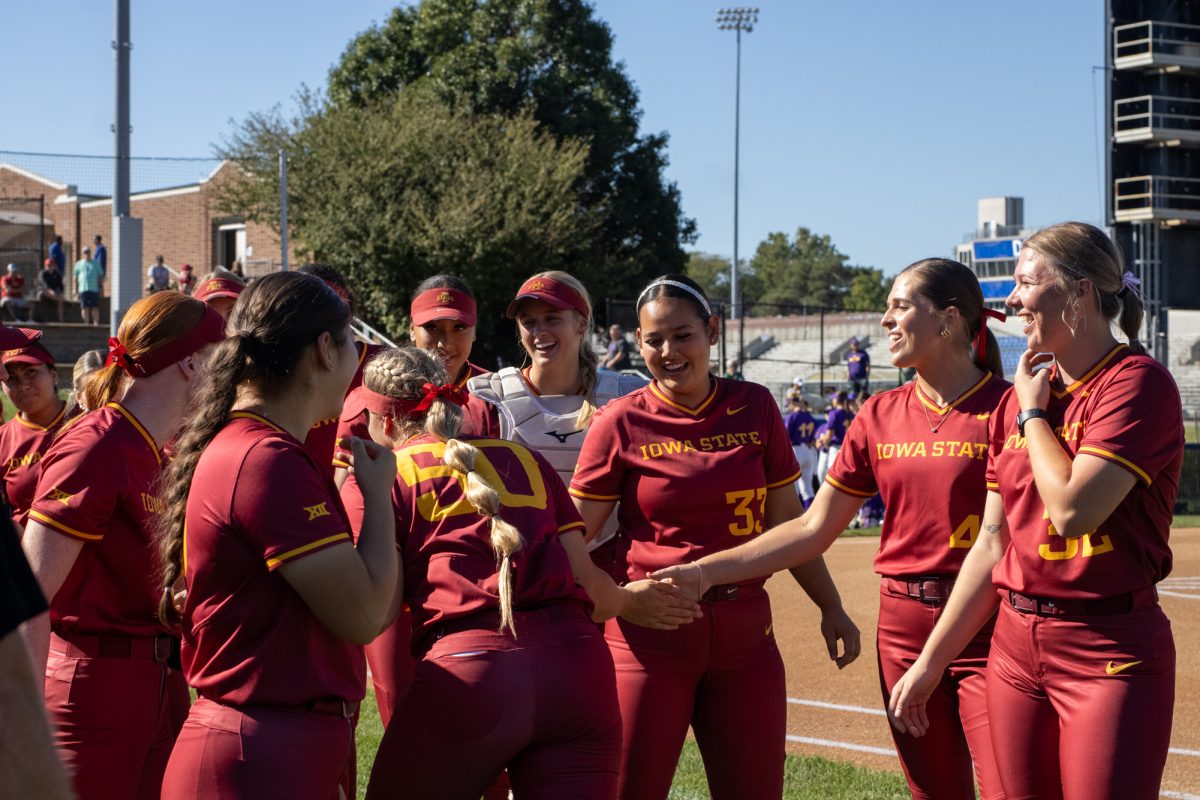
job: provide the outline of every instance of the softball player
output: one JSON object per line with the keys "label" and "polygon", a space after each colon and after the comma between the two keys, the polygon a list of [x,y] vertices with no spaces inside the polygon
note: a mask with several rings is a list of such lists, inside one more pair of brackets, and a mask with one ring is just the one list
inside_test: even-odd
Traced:
{"label": "softball player", "polygon": [[[916,734],[936,729],[924,710],[934,678],[1001,603],[992,643],[987,690],[991,737],[1002,784],[1009,799],[1136,800],[1156,798],[1169,745],[1174,694],[1175,652],[1170,626],[1157,601],[1155,584],[1170,572],[1169,533],[1183,454],[1182,411],[1174,380],[1164,367],[1145,355],[1137,339],[1143,313],[1135,276],[1122,272],[1121,254],[1102,231],[1083,223],[1064,223],[1040,231],[1024,243],[1007,303],[1023,321],[1029,348],[1020,361],[1013,386],[992,418],[983,530],[966,563],[947,609],[917,661],[896,686],[891,703],[897,724]],[[1112,338],[1113,321],[1131,339],[1127,347]]]}
{"label": "softball player", "polygon": [[[657,578],[672,577],[691,592],[708,591],[711,584],[734,582],[802,563],[827,549],[847,526],[866,499],[881,493],[886,510],[874,569],[882,576],[877,638],[881,687],[885,706],[893,685],[913,662],[941,613],[966,555],[979,533],[990,419],[1008,385],[1001,379],[998,346],[986,327],[987,315],[978,281],[966,266],[944,259],[928,259],[911,264],[896,277],[881,324],[887,330],[892,364],[917,369],[917,381],[870,398],[847,431],[845,442],[807,514],[741,547],[702,559],[686,567],[654,573]],[[896,730],[893,736],[913,798],[973,800],[972,761],[983,798],[1002,798],[988,734],[985,688],[990,623],[940,673],[929,713],[938,718],[936,739],[919,739]]]}
{"label": "softball player", "polygon": [[197,299],[203,301],[219,313],[227,321],[237,299],[245,288],[244,282],[231,272],[218,268],[218,270],[206,276],[200,280],[193,296]]}
{"label": "softball player", "polygon": [[[319,463],[326,465],[332,476],[339,469],[347,469],[347,454],[343,451],[340,457],[335,458],[339,427],[345,398],[333,416],[318,421],[305,439],[305,443]],[[302,274],[312,275],[324,281],[348,307],[352,319],[356,308],[355,297],[344,277],[335,267],[322,264],[306,264],[296,271]],[[382,346],[356,340],[357,368],[346,391],[346,396],[361,384],[363,367],[368,359],[381,350]],[[339,482],[345,479],[343,474],[334,476]]]}
{"label": "softball player", "polygon": [[[602,407],[593,418],[570,489],[591,533],[599,532],[617,504],[622,534],[616,556],[627,579],[729,548],[803,511],[794,486],[799,470],[775,400],[761,385],[711,376],[709,356],[718,336],[717,321],[699,285],[681,275],[666,275],[650,283],[638,297],[638,345],[655,382]],[[689,724],[696,733],[713,798],[779,798],[782,792],[786,711],[783,665],[772,633],[773,625],[763,577],[715,586],[701,597],[705,622],[670,631],[649,630],[619,619],[609,620],[605,632],[617,671],[623,729],[620,797],[665,799]],[[830,649],[843,640],[846,664],[858,654],[858,631],[846,615],[822,560],[797,569],[797,578],[823,610],[823,629]]]}
{"label": "softball player", "polygon": [[110,339],[107,365],[92,375],[86,387],[88,405],[97,409],[74,421],[52,443],[43,458],[22,544],[47,597],[52,598],[50,616],[29,622],[28,633],[36,665],[45,669],[46,704],[55,725],[57,745],[74,776],[75,790],[81,798],[158,798],[164,768],[176,733],[171,724],[172,700],[186,694],[182,676],[167,666],[173,629],[155,619],[160,593],[150,537],[164,505],[157,493],[163,458],[159,443],[172,440],[191,403],[196,381],[214,344],[224,338],[224,320],[202,303],[175,292],[161,292],[138,301],[127,311],[117,336]]}
{"label": "softball player", "polygon": [[[407,348],[386,351],[372,360],[364,377],[371,432],[377,441],[397,448],[397,480],[392,494],[403,567],[402,593],[414,616],[413,652],[421,657],[410,686],[400,698],[377,754],[367,794],[370,799],[403,796],[475,799],[506,766],[518,797],[611,798],[615,790],[621,731],[611,659],[593,620],[632,610],[635,588],[620,589],[587,557],[580,518],[556,473],[543,457],[516,443],[494,439],[458,439],[464,392],[449,381],[440,360],[425,350]],[[643,581],[638,584],[660,603],[652,623],[670,626],[691,621],[697,604],[679,599],[675,587]],[[353,478],[342,490],[349,499],[355,492]]]}
{"label": "softball player", "polygon": [[814,496],[812,479],[815,471],[816,456],[813,446],[815,436],[816,422],[809,409],[808,402],[799,397],[793,397],[789,401],[785,424],[800,471],[800,476],[797,482],[799,494],[806,508]]}
{"label": "softball player", "polygon": [[352,797],[353,718],[366,688],[362,646],[391,621],[398,570],[388,493],[394,480],[394,460],[377,445],[355,442],[353,463],[367,507],[355,547],[345,514],[324,463],[318,462],[301,441],[316,420],[335,414],[359,365],[347,306],[324,283],[308,275],[280,272],[257,280],[240,298],[228,325],[232,335],[214,351],[193,419],[184,430],[168,474],[158,546],[165,567],[157,613],[168,622],[180,617],[171,598],[182,576],[187,591],[182,610],[183,668],[199,696],[183,727],[162,781],[165,798],[339,797],[339,790]]}
{"label": "softball player", "polygon": [[52,356],[39,341],[42,335],[41,330],[19,329],[31,341],[25,346],[5,351],[0,355],[9,378],[3,384],[5,393],[18,411],[17,415],[0,427],[0,476],[3,480],[3,492],[11,515],[19,530],[24,527],[37,484],[38,472],[37,466],[50,443],[65,421],[75,415],[71,405],[57,396],[57,373]]}

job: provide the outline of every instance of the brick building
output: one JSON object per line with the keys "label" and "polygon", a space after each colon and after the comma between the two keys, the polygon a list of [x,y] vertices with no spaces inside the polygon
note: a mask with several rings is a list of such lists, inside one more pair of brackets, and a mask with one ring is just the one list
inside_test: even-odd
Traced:
{"label": "brick building", "polygon": [[[236,166],[226,161],[197,183],[131,194],[131,215],[143,219],[143,253],[141,271],[160,253],[169,267],[176,270],[183,264],[191,264],[197,277],[220,265],[229,267],[236,258],[242,262],[248,275],[262,274],[280,268],[280,239],[270,228],[219,212],[215,200]],[[53,236],[62,235],[68,263],[68,272],[84,246],[91,246],[97,233],[112,250],[112,197],[80,194],[75,187],[9,164],[0,164],[0,258],[19,265],[31,281]],[[289,248],[290,261],[297,264],[294,249]]]}

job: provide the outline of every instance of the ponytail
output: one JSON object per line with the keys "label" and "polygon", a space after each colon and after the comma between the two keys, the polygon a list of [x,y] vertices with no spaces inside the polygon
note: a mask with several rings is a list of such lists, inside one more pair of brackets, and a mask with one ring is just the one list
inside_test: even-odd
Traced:
{"label": "ponytail", "polygon": [[87,409],[99,409],[118,397],[124,384],[125,374],[117,364],[109,363],[94,371],[86,377],[83,387],[83,398]]}
{"label": "ponytail", "polygon": [[490,520],[490,543],[497,556],[499,575],[500,629],[508,628],[516,636],[513,618],[512,577],[511,558],[523,545],[521,534],[516,528],[497,515],[500,509],[500,496],[496,489],[475,470],[475,461],[480,452],[477,448],[460,440],[451,438],[445,443],[444,464],[454,470],[466,474],[467,480],[465,495],[476,511]]}
{"label": "ponytail", "polygon": [[207,367],[208,378],[201,389],[192,419],[181,437],[175,456],[164,475],[162,496],[166,510],[160,520],[156,540],[161,569],[162,594],[159,602],[158,619],[168,627],[180,619],[173,601],[176,585],[182,573],[183,547],[187,501],[193,475],[202,452],[226,423],[235,400],[238,386],[249,374],[244,336],[233,336],[216,345]]}
{"label": "ponytail", "polygon": [[[591,346],[586,331],[579,349],[579,378],[585,399],[577,415],[577,429],[586,429],[597,409],[596,398],[596,388],[598,381],[598,374],[599,362],[597,354]],[[590,319],[586,329],[590,331]]]}
{"label": "ponytail", "polygon": [[1138,338],[1144,318],[1144,307],[1141,297],[1138,292],[1131,288],[1126,288],[1116,295],[1121,304],[1118,320],[1119,327],[1128,338],[1130,348],[1139,354],[1146,354],[1146,349]]}
{"label": "ponytail", "polygon": [[1002,379],[1004,378],[1004,373],[998,341],[989,329],[985,334],[985,352],[981,359],[980,354],[975,353],[975,364],[980,368]]}

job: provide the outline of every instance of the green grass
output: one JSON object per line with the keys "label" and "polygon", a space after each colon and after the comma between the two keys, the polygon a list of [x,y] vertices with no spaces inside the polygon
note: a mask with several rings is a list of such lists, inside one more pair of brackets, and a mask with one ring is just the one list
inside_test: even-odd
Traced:
{"label": "green grass", "polygon": [[[899,774],[869,770],[812,756],[790,756],[786,759],[784,800],[901,800],[909,796],[903,779]],[[363,799],[373,760],[383,732],[372,690],[368,687],[368,693],[362,705],[357,732],[358,797]],[[669,796],[670,800],[705,800],[709,797],[703,764],[696,743],[690,740],[685,745]]]}
{"label": "green grass", "polygon": [[1195,528],[1200,527],[1200,515],[1175,515],[1172,522],[1172,528]]}

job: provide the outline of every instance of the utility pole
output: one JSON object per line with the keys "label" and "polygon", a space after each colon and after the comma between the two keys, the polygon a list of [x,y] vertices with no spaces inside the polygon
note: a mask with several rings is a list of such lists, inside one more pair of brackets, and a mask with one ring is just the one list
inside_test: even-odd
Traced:
{"label": "utility pole", "polygon": [[132,48],[130,14],[130,0],[115,0],[115,37],[112,44],[115,56],[115,120],[112,128],[114,135],[114,181],[112,203],[112,247],[110,293],[110,335],[116,336],[123,315],[138,298],[141,291],[142,221],[130,216],[130,169],[131,163],[130,126],[130,52]]}

